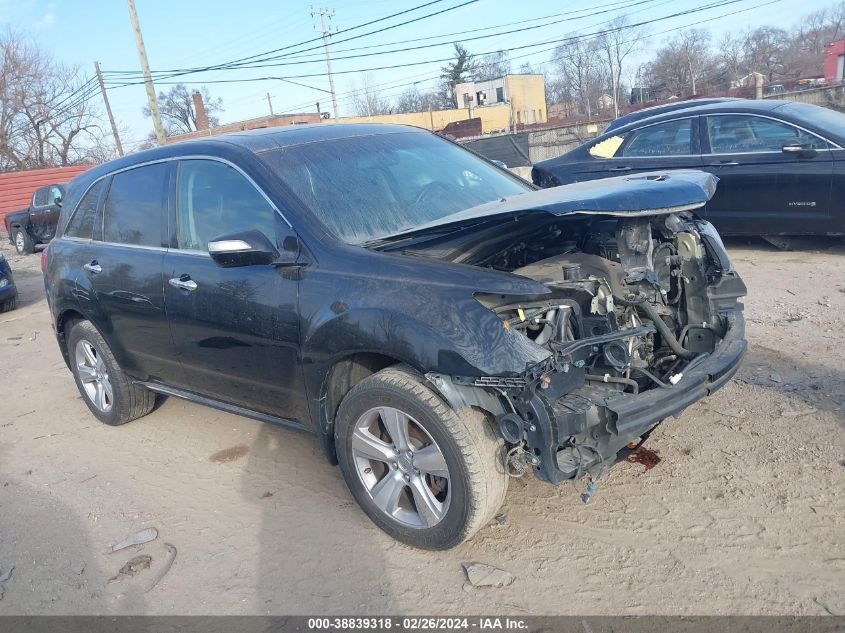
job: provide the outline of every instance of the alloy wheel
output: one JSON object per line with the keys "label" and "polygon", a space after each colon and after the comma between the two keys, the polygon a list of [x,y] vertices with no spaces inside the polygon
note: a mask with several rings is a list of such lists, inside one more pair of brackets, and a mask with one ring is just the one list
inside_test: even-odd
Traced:
{"label": "alloy wheel", "polygon": [[443,452],[427,431],[409,415],[393,407],[378,407],[365,412],[354,424],[351,449],[353,461],[359,478],[375,504],[382,512],[403,525],[420,529],[433,527],[446,516],[451,498],[449,469]]}
{"label": "alloy wheel", "polygon": [[111,410],[113,403],[113,389],[107,368],[96,348],[88,340],[82,339],[77,342],[75,350],[75,360],[77,373],[86,395],[96,408],[105,413]]}
{"label": "alloy wheel", "polygon": [[17,250],[19,254],[23,254],[25,249],[25,243],[23,234],[19,230],[15,236],[15,245]]}

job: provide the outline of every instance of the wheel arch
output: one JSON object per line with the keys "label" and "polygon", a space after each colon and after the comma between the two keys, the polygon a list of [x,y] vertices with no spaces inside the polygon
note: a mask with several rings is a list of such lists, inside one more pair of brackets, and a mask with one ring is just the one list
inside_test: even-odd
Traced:
{"label": "wheel arch", "polygon": [[55,326],[56,330],[56,334],[59,344],[60,350],[67,366],[71,368],[70,361],[69,351],[67,347],[67,335],[74,323],[80,321],[86,320],[85,316],[80,312],[73,308],[68,308],[58,315]]}
{"label": "wheel arch", "polygon": [[378,352],[356,351],[344,355],[335,359],[326,373],[317,397],[312,399],[313,407],[312,415],[322,448],[330,463],[337,464],[337,459],[334,440],[334,421],[341,402],[347,393],[364,379],[388,367],[401,364],[407,364],[403,360],[391,355]]}

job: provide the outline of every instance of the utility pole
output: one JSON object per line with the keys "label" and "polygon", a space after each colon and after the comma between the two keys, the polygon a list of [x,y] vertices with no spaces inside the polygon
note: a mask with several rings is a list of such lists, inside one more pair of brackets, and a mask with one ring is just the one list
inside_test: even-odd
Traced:
{"label": "utility pole", "polygon": [[266,95],[270,113],[270,117],[274,116],[273,108],[270,93],[269,95],[269,91]]}
{"label": "utility pole", "polygon": [[[321,8],[316,11],[320,15],[322,36],[326,61],[330,92],[332,97],[333,117],[336,121],[338,117],[338,109],[331,64],[331,60],[328,41],[331,34],[329,27],[328,29],[326,18],[331,18],[334,14],[334,10],[330,10]],[[316,14],[312,6],[312,17]]]}
{"label": "utility pole", "polygon": [[103,98],[106,110],[111,126],[117,150],[119,156],[123,156],[124,154],[122,145],[112,112],[108,98],[101,71],[98,62],[95,61],[94,64],[96,73]]}
{"label": "utility pole", "polygon": [[145,49],[141,31],[136,11],[134,0],[127,0],[128,4],[129,12],[135,37],[139,58],[143,73],[150,111],[159,145],[165,145],[166,138],[162,124],[160,114]]}

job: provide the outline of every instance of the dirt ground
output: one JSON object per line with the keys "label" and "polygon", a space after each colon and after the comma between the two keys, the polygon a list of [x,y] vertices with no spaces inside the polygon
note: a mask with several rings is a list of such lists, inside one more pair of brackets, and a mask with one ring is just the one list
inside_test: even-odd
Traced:
{"label": "dirt ground", "polygon": [[[326,464],[313,438],[178,400],[166,399],[150,416],[116,429],[99,424],[88,412],[62,360],[51,330],[37,254],[20,258],[5,244],[20,290],[20,307],[0,318],[0,576],[15,566],[0,603],[0,614],[536,614],[845,614],[845,246],[840,242],[813,243],[804,251],[780,252],[760,241],[727,244],[748,286],[747,313],[750,350],[736,379],[720,392],[661,425],[646,444],[661,460],[650,470],[637,463],[621,463],[600,481],[594,501],[584,506],[570,485],[554,487],[528,477],[512,480],[502,515],[468,543],[448,552],[429,553],[398,544],[375,528],[353,502],[337,469]],[[498,566],[516,576],[513,585],[502,589],[469,587],[460,563],[472,561]],[[158,540],[108,555],[108,546],[145,527],[157,527]],[[109,582],[131,557],[151,555],[151,567],[121,581]],[[176,546],[176,561],[161,582],[148,593],[143,591],[166,560],[165,542]]]}

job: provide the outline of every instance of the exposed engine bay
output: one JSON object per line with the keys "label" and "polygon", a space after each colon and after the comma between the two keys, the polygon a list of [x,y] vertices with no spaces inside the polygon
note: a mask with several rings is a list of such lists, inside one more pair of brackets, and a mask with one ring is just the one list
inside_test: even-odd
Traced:
{"label": "exposed engine bay", "polygon": [[[745,287],[734,271],[717,234],[710,225],[684,212],[621,217],[602,215],[558,220],[512,238],[505,248],[498,239],[470,248],[454,259],[509,272],[540,281],[551,293],[533,298],[479,293],[475,298],[499,316],[505,329],[516,331],[551,352],[546,360],[527,368],[521,377],[452,377],[445,390],[479,386],[496,393],[505,410],[497,416],[499,432],[510,448],[508,467],[517,471],[533,468],[540,478],[553,482],[588,474],[597,477],[627,447],[641,441],[663,418],[676,413],[722,384],[705,362],[716,352],[734,354],[725,381],[731,376],[745,348],[721,343],[741,332],[741,306],[736,300],[745,294]],[[715,386],[701,387],[710,380]],[[464,390],[464,401],[472,400]]]}

